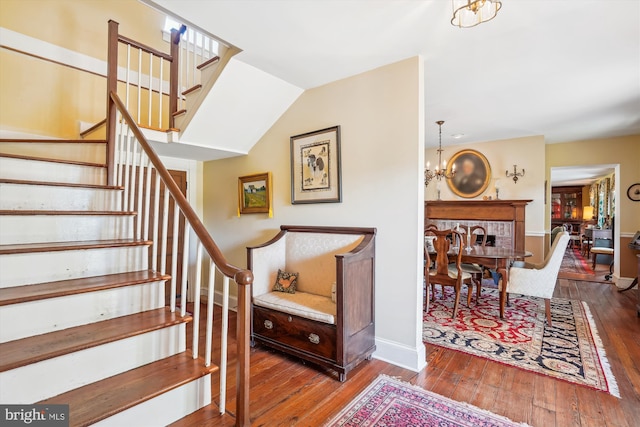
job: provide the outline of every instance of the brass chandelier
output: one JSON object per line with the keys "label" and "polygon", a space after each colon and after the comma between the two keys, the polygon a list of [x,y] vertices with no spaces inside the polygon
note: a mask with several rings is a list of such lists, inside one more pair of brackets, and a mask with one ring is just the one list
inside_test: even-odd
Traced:
{"label": "brass chandelier", "polygon": [[452,0],[453,10],[453,16],[450,23],[461,28],[469,28],[491,20],[496,16],[502,5],[500,0]]}
{"label": "brass chandelier", "polygon": [[436,166],[434,171],[430,170],[430,164],[431,163],[427,162],[427,167],[424,173],[424,178],[425,186],[427,186],[431,180],[435,178],[439,181],[443,178],[450,179],[454,176],[456,172],[455,167],[455,163],[452,167],[449,173],[447,173],[446,166],[446,160],[443,162],[441,158],[442,152],[442,126],[445,122],[441,120],[436,122],[439,127],[439,147],[437,151],[438,153],[438,162]]}

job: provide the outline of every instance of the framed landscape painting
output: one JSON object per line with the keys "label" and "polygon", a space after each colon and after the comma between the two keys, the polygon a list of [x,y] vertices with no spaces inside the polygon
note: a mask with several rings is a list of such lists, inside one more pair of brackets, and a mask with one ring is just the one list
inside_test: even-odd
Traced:
{"label": "framed landscape painting", "polygon": [[239,214],[260,213],[270,213],[272,201],[271,178],[271,172],[263,173],[239,177],[238,182],[239,208]]}
{"label": "framed landscape painting", "polygon": [[291,204],[342,202],[341,186],[340,125],[329,128],[290,137],[291,165]]}

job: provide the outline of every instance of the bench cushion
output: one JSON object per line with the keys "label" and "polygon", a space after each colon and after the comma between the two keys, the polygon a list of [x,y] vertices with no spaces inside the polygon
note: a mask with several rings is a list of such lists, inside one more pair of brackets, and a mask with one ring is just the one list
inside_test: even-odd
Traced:
{"label": "bench cushion", "polygon": [[612,255],[614,254],[614,250],[613,248],[599,247],[595,247],[591,248],[591,253],[594,254],[601,254]]}
{"label": "bench cushion", "polygon": [[330,324],[335,324],[336,312],[336,304],[328,297],[302,292],[297,292],[293,294],[278,292],[271,292],[253,297],[253,302],[255,305],[318,321]]}

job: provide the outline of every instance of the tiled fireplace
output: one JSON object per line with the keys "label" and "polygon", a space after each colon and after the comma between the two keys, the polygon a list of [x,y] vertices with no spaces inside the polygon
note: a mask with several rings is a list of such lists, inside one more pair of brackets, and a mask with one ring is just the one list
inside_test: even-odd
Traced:
{"label": "tiled fireplace", "polygon": [[525,250],[525,207],[531,200],[451,200],[447,201],[425,201],[425,225],[436,224],[440,229],[455,228],[457,224],[462,225],[482,225],[487,231],[488,236],[495,236],[495,246],[513,248],[520,250]]}

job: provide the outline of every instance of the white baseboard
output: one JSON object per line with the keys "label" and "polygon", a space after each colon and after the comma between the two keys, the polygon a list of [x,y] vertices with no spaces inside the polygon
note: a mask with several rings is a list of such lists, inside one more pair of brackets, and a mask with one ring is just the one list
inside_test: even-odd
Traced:
{"label": "white baseboard", "polygon": [[[229,295],[229,310],[236,312],[237,310],[237,297],[233,295]],[[214,295],[214,305],[222,306],[223,297],[221,292],[215,290]],[[207,302],[208,289],[203,287],[201,290],[201,302]]]}
{"label": "white baseboard", "polygon": [[426,350],[424,344],[419,345],[417,349],[395,342],[380,338],[376,338],[376,350],[372,357],[415,372],[419,372],[427,366],[426,359]]}
{"label": "white baseboard", "polygon": [[618,289],[625,289],[633,282],[634,278],[620,277],[613,276],[613,280],[615,284]]}

